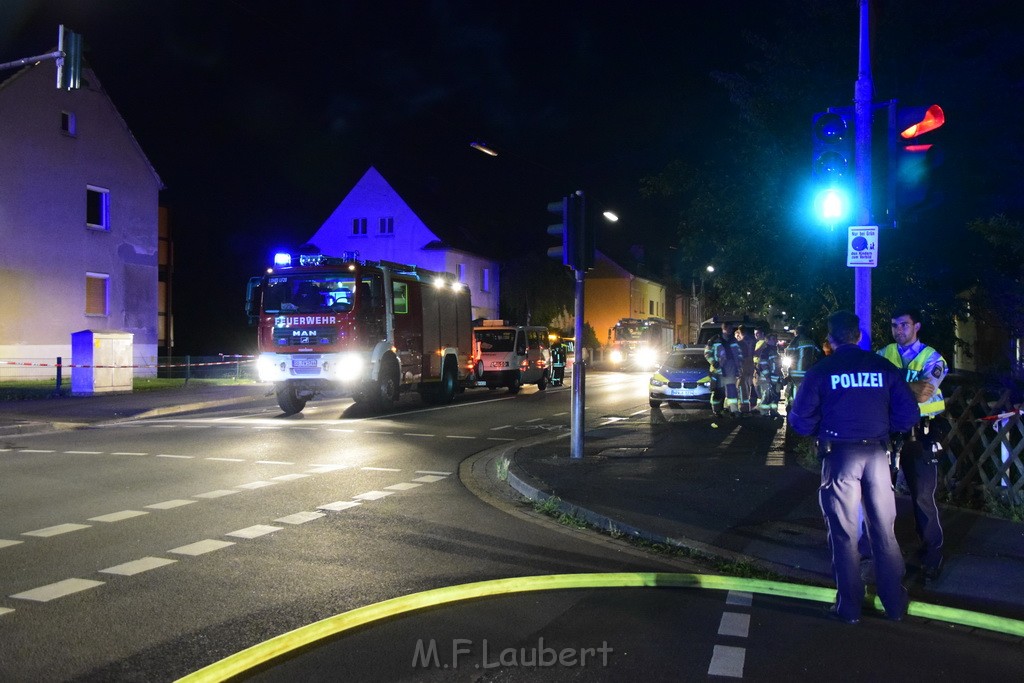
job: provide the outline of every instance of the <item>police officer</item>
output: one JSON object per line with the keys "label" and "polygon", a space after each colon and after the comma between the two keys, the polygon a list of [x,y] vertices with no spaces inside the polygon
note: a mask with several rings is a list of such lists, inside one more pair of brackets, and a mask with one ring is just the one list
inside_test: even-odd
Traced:
{"label": "police officer", "polygon": [[838,311],[828,319],[828,335],[835,352],[809,369],[789,415],[793,429],[800,434],[817,436],[822,467],[819,501],[826,523],[837,588],[836,601],[827,614],[831,617],[853,625],[859,621],[865,588],[859,569],[860,555],[857,544],[862,508],[874,559],[877,591],[889,619],[900,620],[906,611],[907,593],[901,582],[906,567],[894,533],[896,511],[887,455],[889,433],[908,429],[920,419],[916,401],[900,370],[874,354],[857,347],[861,337],[859,317],[849,311]]}
{"label": "police officer", "polygon": [[906,373],[905,378],[918,401],[920,418],[905,438],[900,453],[900,467],[912,498],[916,531],[922,542],[920,556],[924,582],[937,580],[943,565],[943,533],[934,496],[938,479],[938,452],[941,433],[937,426],[942,423],[936,420],[944,410],[944,400],[939,386],[948,371],[946,363],[938,352],[918,339],[921,322],[920,313],[914,309],[900,308],[892,313],[891,329],[894,342],[877,352]]}

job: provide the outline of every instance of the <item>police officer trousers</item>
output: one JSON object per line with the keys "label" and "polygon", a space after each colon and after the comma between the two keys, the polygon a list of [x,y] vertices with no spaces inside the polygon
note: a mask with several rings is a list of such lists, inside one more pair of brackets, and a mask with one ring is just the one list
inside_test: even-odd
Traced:
{"label": "police officer trousers", "polygon": [[860,530],[860,513],[862,508],[875,566],[877,593],[890,618],[902,618],[907,606],[907,594],[901,582],[905,569],[904,561],[894,533],[896,510],[886,452],[880,440],[823,442],[820,446],[822,466],[819,502],[826,524],[837,588],[836,611],[845,620],[859,619],[865,590],[859,567],[860,559],[857,543]]}
{"label": "police officer trousers", "polygon": [[923,566],[927,568],[938,568],[942,562],[944,535],[935,498],[938,479],[938,466],[933,460],[931,451],[932,445],[931,441],[921,437],[916,426],[911,439],[904,443],[900,456],[900,465],[912,499],[916,531],[922,542],[920,557]]}

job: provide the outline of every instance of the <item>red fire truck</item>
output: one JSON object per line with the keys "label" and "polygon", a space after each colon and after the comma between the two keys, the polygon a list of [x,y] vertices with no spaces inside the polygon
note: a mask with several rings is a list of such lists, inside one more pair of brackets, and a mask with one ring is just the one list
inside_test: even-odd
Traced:
{"label": "red fire truck", "polygon": [[258,374],[261,381],[274,383],[279,407],[287,414],[301,412],[309,399],[326,390],[349,391],[356,402],[371,404],[375,409],[387,409],[403,391],[416,391],[429,403],[449,403],[472,374],[472,319],[469,291],[449,273],[438,273],[399,263],[359,260],[355,252],[333,257],[317,254],[275,254],[274,267],[262,276],[249,279],[246,308],[251,324],[258,326]]}

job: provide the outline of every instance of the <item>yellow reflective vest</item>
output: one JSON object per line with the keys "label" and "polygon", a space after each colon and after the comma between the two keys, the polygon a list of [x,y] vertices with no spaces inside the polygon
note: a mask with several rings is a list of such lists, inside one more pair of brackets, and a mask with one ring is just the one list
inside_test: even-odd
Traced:
{"label": "yellow reflective vest", "polygon": [[[939,354],[936,350],[926,344],[921,350],[909,363],[905,365],[897,344],[891,343],[878,353],[883,356],[897,367],[906,370],[906,379],[908,383],[927,379],[924,375],[925,364],[932,354]],[[945,408],[943,395],[937,386],[935,392],[929,400],[923,403],[919,403],[919,407],[922,417],[933,417],[943,412]]]}

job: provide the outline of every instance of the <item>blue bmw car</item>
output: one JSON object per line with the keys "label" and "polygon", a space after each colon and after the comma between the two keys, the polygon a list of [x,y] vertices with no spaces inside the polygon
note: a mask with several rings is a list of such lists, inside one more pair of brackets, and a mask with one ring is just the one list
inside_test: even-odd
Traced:
{"label": "blue bmw car", "polygon": [[663,402],[673,404],[699,404],[710,407],[710,384],[709,367],[701,348],[674,349],[649,380],[649,401],[652,408],[658,408]]}

